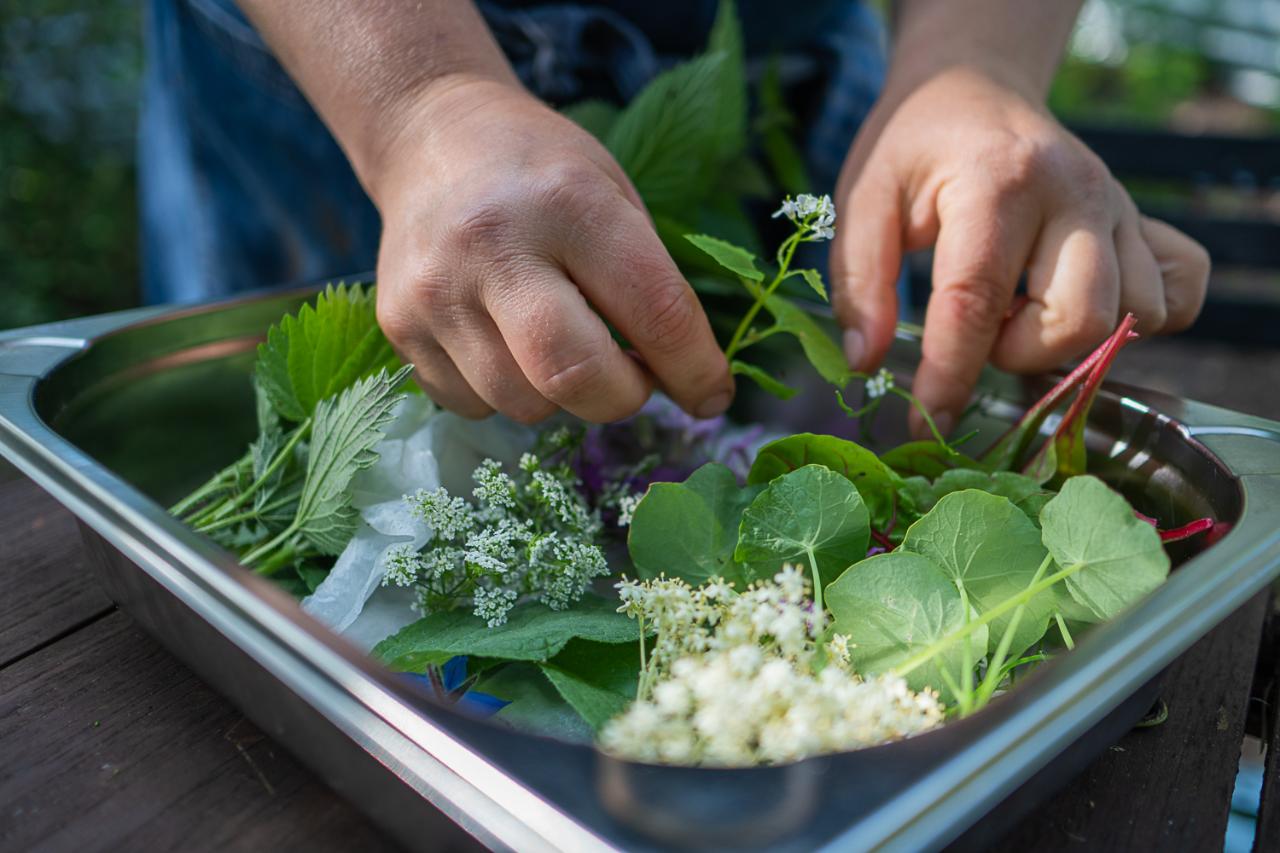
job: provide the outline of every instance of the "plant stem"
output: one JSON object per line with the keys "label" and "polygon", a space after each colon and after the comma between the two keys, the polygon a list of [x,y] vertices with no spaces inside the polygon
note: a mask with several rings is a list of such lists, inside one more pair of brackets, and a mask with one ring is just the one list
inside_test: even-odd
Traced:
{"label": "plant stem", "polygon": [[1005,600],[975,620],[958,628],[937,640],[915,655],[896,666],[892,671],[895,675],[904,676],[925,663],[956,641],[965,638],[980,626],[985,625],[1023,604],[1039,593],[1083,568],[1086,563],[1076,563],[1051,575],[1032,585],[1022,592]]}
{"label": "plant stem", "polygon": [[[978,700],[976,710],[984,706],[994,692],[1002,676],[1003,666],[1014,636],[1028,602],[1024,601],[1015,608],[1011,619],[1002,636],[994,655],[990,658],[986,675],[978,688]],[[1034,586],[1043,576],[1052,562],[1052,556],[1046,555],[1030,582],[1028,586]]]}
{"label": "plant stem", "polygon": [[180,517],[209,495],[225,488],[234,480],[234,471],[244,461],[241,459],[218,472],[201,486],[174,505],[169,508],[168,512],[172,515]]}
{"label": "plant stem", "polygon": [[925,407],[909,392],[896,386],[888,389],[892,393],[908,401],[921,415],[937,443],[947,452],[953,455],[959,455],[940,432],[935,422]]}
{"label": "plant stem", "polygon": [[301,439],[310,431],[312,421],[310,417],[299,425],[284,446],[277,454],[262,475],[255,480],[248,488],[233,500],[222,505],[209,521],[215,521],[243,505],[245,501],[258,491],[290,458],[293,450]]}
{"label": "plant stem", "polygon": [[768,299],[780,285],[784,278],[801,236],[802,232],[798,231],[785,240],[779,248],[778,257],[780,269],[768,286],[764,288],[756,288],[756,300],[744,315],[725,350],[726,358],[730,359],[744,347],[743,339],[755,318]]}
{"label": "plant stem", "polygon": [[813,594],[814,598],[815,612],[820,614],[823,613],[823,603],[821,579],[819,573],[816,563],[816,556],[813,550],[809,548],[808,553],[814,588]]}
{"label": "plant stem", "polygon": [[1073,650],[1075,645],[1071,634],[1066,625],[1064,618],[1060,612],[1056,612],[1054,616],[1064,642],[1068,650]]}
{"label": "plant stem", "polygon": [[[966,640],[963,644],[961,663],[962,668],[961,677],[962,692],[959,696],[962,716],[966,715],[972,711],[974,686],[973,681],[975,663],[973,659],[972,642]],[[963,620],[962,625],[967,625],[971,620],[971,611],[968,596],[962,580],[957,579],[957,585],[963,611]]]}
{"label": "plant stem", "polygon": [[250,509],[232,516],[226,517],[195,526],[196,532],[207,533],[230,526],[237,523],[253,519],[273,510],[278,509],[298,499],[296,494],[290,494],[269,503],[260,508]]}
{"label": "plant stem", "polygon": [[243,557],[241,561],[245,566],[250,567],[264,555],[269,553],[286,541],[297,532],[297,522],[295,521],[279,534],[267,542],[256,547]]}

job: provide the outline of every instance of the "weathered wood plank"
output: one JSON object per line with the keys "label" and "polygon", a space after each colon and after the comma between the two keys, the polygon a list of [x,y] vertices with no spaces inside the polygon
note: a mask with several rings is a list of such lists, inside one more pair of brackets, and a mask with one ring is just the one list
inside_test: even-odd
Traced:
{"label": "weathered wood plank", "polygon": [[1254,667],[1268,605],[1267,593],[1261,593],[1194,646],[1175,663],[1165,678],[1162,694],[1168,708],[1168,719],[1159,726],[1134,730],[1104,754],[1084,774],[1042,809],[1028,816],[995,848],[1000,851],[1101,850],[1221,850],[1244,730]]}
{"label": "weathered wood plank", "polygon": [[1273,607],[1269,615],[1260,668],[1257,680],[1263,702],[1261,735],[1266,747],[1263,782],[1255,835],[1254,853],[1273,853],[1280,850],[1280,612]]}
{"label": "weathered wood plank", "polygon": [[41,489],[25,478],[0,483],[0,642],[0,668],[76,626],[105,614],[112,606],[89,573],[85,560],[80,535],[72,516]]}
{"label": "weathered wood plank", "polygon": [[[0,671],[0,848],[40,850],[153,849],[290,849],[371,851],[393,849],[392,843],[142,632],[118,611]],[[447,842],[459,836],[451,824],[442,828],[441,840]]]}

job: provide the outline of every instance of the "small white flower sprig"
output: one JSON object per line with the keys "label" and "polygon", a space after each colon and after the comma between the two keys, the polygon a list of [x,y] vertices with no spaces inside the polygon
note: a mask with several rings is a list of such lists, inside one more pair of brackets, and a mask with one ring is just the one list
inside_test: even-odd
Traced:
{"label": "small white flower sprig", "polygon": [[383,585],[412,586],[417,593],[417,608],[425,613],[442,611],[466,604],[492,628],[504,624],[511,609],[522,597],[533,597],[555,610],[565,609],[582,596],[594,578],[609,574],[608,562],[596,541],[602,527],[598,514],[588,509],[577,488],[577,481],[567,466],[544,467],[537,455],[526,453],[521,459],[517,478],[509,477],[493,459],[486,460],[473,472],[475,504],[449,494],[444,487],[404,497],[414,513],[428,524],[432,532],[420,552],[404,545],[388,552]]}
{"label": "small white flower sprig", "polygon": [[826,618],[810,601],[804,571],[788,565],[771,581],[754,584],[740,595],[719,578],[694,589],[681,580],[663,578],[646,582],[623,581],[618,586],[626,613],[657,630],[652,649],[644,660],[636,702],[601,731],[601,747],[628,759],[684,765],[743,766],[790,761],[810,755],[847,750],[902,738],[940,725],[944,713],[935,693],[910,691],[903,679],[887,675],[864,680],[848,669],[848,638],[838,634],[823,646]]}
{"label": "small white flower sprig", "polygon": [[798,226],[799,240],[807,242],[814,241],[829,240],[834,237],[835,207],[829,195],[816,196],[809,194],[799,194],[793,199],[789,196],[785,197],[779,209],[772,214],[772,218],[785,217]]}

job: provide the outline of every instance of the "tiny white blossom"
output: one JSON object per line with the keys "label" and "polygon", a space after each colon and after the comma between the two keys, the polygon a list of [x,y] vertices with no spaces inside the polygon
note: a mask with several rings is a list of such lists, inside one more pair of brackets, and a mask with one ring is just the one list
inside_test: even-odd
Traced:
{"label": "tiny white blossom", "polygon": [[799,227],[807,240],[828,240],[833,238],[836,215],[835,206],[828,194],[820,197],[809,194],[799,194],[793,199],[789,196],[782,201],[779,209],[772,214],[773,218],[785,217]]}
{"label": "tiny white blossom", "polygon": [[865,384],[866,394],[869,399],[877,399],[882,397],[891,389],[895,387],[894,378],[891,372],[882,367],[877,374],[867,379]]}
{"label": "tiny white blossom", "polygon": [[617,527],[628,527],[632,523],[634,512],[640,501],[642,496],[634,493],[622,496],[618,501],[618,506],[619,514],[617,522]]}

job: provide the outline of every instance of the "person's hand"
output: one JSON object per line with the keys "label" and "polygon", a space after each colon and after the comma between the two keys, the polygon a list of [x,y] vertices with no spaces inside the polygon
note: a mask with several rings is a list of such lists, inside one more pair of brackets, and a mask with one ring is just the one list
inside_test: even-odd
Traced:
{"label": "person's hand", "polygon": [[[522,422],[536,422],[561,408],[587,420],[605,422],[633,414],[645,402],[655,382],[687,411],[703,417],[720,414],[730,403],[734,384],[697,298],[658,239],[638,195],[609,153],[589,134],[512,84],[484,78],[435,84],[398,130],[367,183],[384,220],[378,267],[378,318],[383,330],[433,399],[464,416],[481,417],[495,410]],[[602,316],[636,349],[628,354],[615,342]]]}
{"label": "person's hand", "polygon": [[[1031,95],[983,70],[959,65],[895,88],[893,76],[845,162],[836,198],[843,226],[837,229],[832,257],[835,308],[846,330],[844,347],[853,367],[868,371],[880,363],[892,341],[897,315],[896,283],[904,253],[934,246],[933,287],[926,314],[922,359],[912,389],[946,432],[966,405],[985,362],[1013,372],[1040,372],[1086,352],[1111,332],[1124,312],[1134,312],[1141,334],[1178,331],[1193,323],[1205,296],[1209,262],[1205,249],[1172,227],[1140,215],[1130,197],[1093,153],[1059,124]],[[1015,298],[1015,289],[1025,271],[1026,298]]]}

